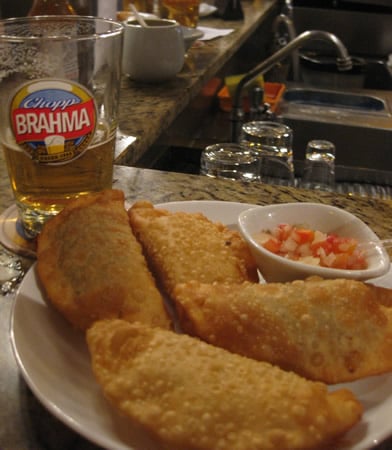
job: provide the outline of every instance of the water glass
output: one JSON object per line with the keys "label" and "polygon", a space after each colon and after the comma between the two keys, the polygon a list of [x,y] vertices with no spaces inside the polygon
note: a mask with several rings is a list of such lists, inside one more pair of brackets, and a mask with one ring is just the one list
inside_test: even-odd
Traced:
{"label": "water glass", "polygon": [[332,142],[325,140],[313,140],[308,143],[306,149],[304,170],[301,185],[306,188],[333,191],[335,180],[335,147]]}
{"label": "water glass", "polygon": [[260,180],[260,158],[249,148],[240,144],[234,143],[217,143],[207,147],[202,151],[201,158],[201,174],[211,177],[251,182]]}
{"label": "water glass", "polygon": [[259,155],[261,162],[260,173],[262,182],[292,185],[294,182],[294,173],[292,143],[293,135],[292,130],[287,126],[279,122],[265,121],[253,121],[245,123],[242,127],[241,143],[247,146]]}

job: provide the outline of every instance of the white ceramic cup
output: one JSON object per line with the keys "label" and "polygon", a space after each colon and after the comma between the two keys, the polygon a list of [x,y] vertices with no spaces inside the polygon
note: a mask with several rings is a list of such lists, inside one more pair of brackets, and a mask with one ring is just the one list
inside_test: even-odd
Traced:
{"label": "white ceramic cup", "polygon": [[143,27],[135,20],[131,20],[125,23],[123,55],[122,63],[123,73],[127,75],[132,79],[137,81],[153,83],[166,81],[172,78],[181,71],[184,63],[185,53],[185,49],[184,40],[181,27],[176,21],[167,19],[144,19],[148,27]]}

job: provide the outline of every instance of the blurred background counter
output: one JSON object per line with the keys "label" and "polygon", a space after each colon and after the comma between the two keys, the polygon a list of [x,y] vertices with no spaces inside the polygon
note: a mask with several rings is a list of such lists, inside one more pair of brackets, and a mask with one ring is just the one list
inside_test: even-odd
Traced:
{"label": "blurred background counter", "polygon": [[[202,18],[198,24],[203,27],[233,29],[232,34],[207,41],[196,41],[187,53],[183,70],[174,80],[159,84],[144,84],[134,82],[125,77],[123,78],[120,102],[120,116],[119,123],[120,131],[125,137],[119,143],[116,153],[116,163],[146,167],[153,167],[155,160],[161,156],[157,147],[151,148],[186,107],[194,100],[199,102],[197,109],[203,115],[214,100],[219,87],[219,74],[229,72],[232,64],[237,65],[237,55],[241,54],[241,60],[251,59],[260,61],[265,55],[265,43],[270,40],[261,35],[270,31],[270,24],[277,13],[277,2],[270,0],[256,0],[252,2],[242,2],[244,20],[228,21],[212,17]],[[132,143],[132,137],[136,138]]]}

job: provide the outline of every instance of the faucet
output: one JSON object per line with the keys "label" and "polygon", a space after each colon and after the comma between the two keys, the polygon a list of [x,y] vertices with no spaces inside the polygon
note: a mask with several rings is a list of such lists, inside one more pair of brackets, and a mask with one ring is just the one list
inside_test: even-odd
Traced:
{"label": "faucet", "polygon": [[293,18],[293,7],[292,0],[281,0],[281,11],[284,15],[288,16],[292,21]]}
{"label": "faucet", "polygon": [[[280,48],[286,45],[290,42],[296,38],[296,32],[294,24],[291,18],[285,14],[279,14],[275,19],[273,23],[272,29],[274,36],[275,41]],[[291,53],[292,66],[293,74],[293,81],[299,81],[299,57],[298,50],[293,50]],[[280,34],[282,26],[286,28],[288,40]]]}
{"label": "faucet", "polygon": [[293,40],[296,36],[296,33],[294,24],[292,20],[287,15],[283,14],[279,14],[275,19],[273,25],[273,31],[276,35],[278,33],[280,25],[285,25],[286,27],[289,38],[289,41]]}
{"label": "faucet", "polygon": [[239,130],[243,115],[241,100],[242,91],[246,84],[250,82],[254,78],[259,75],[263,74],[272,68],[276,64],[289,55],[308,41],[314,39],[319,39],[329,41],[335,46],[338,56],[336,60],[338,70],[343,71],[351,70],[352,66],[352,61],[345,46],[337,36],[329,32],[318,30],[310,30],[302,33],[292,40],[285,46],[274,53],[252,69],[242,77],[238,84],[234,95],[231,122],[232,120],[232,141],[237,142],[239,138]]}

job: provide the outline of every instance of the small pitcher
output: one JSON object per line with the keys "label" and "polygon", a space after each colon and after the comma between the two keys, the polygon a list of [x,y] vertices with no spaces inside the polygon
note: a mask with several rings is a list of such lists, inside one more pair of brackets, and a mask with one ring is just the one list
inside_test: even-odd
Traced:
{"label": "small pitcher", "polygon": [[185,54],[185,45],[181,27],[176,21],[167,19],[145,19],[146,27],[141,26],[136,20],[131,20],[125,23],[123,57],[122,62],[123,72],[135,81],[154,83],[166,81],[172,78],[181,71],[184,64]]}

